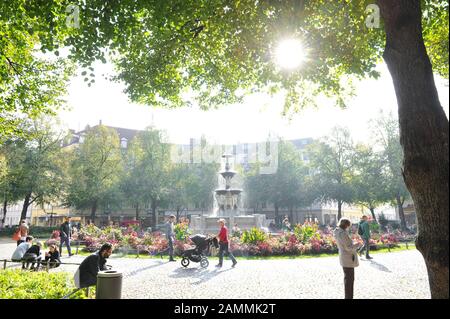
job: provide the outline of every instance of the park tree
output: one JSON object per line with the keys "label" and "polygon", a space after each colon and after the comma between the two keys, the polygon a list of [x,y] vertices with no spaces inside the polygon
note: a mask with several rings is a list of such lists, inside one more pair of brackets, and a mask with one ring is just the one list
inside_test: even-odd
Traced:
{"label": "park tree", "polygon": [[24,118],[36,119],[40,116],[54,114],[60,108],[64,106],[64,97],[69,78],[74,70],[72,63],[68,60],[54,55],[50,57],[44,57],[40,52],[41,45],[39,28],[34,28],[38,23],[45,24],[49,23],[48,17],[38,15],[27,11],[25,1],[1,1],[0,6],[0,143],[12,136],[22,135],[26,132],[21,131],[20,121]]}
{"label": "park tree", "polygon": [[[433,69],[448,78],[448,0],[375,0],[336,1],[316,0],[286,1],[184,1],[84,1],[80,0],[40,1],[11,0],[1,7],[1,16],[26,17],[15,20],[14,29],[22,29],[33,35],[37,29],[42,51],[55,51],[63,46],[70,47],[70,57],[87,70],[95,60],[103,60],[109,54],[118,71],[117,80],[125,81],[126,91],[132,100],[143,103],[176,106],[184,104],[183,93],[190,89],[196,92],[197,99],[204,108],[239,101],[244,93],[262,91],[273,93],[284,89],[287,107],[294,110],[313,101],[312,95],[319,94],[334,97],[338,105],[343,105],[348,78],[377,77],[376,65],[383,57],[392,77],[398,104],[401,143],[404,153],[404,179],[415,203],[419,225],[417,247],[424,257],[427,266],[432,298],[448,298],[449,278],[448,258],[449,254],[448,228],[449,194],[448,121],[439,100],[433,75]],[[292,50],[300,61],[305,51],[309,58],[302,67],[291,71],[281,70],[273,64],[273,55],[282,38],[297,38],[303,41],[304,49]]]}
{"label": "park tree", "polygon": [[283,141],[278,142],[278,166],[276,171],[272,174],[260,174],[260,162],[252,166],[245,176],[245,192],[247,200],[247,205],[252,206],[257,210],[264,203],[268,202],[273,204],[275,213],[275,220],[277,224],[281,224],[282,216],[279,215],[279,209],[288,209],[292,221],[293,219],[293,210],[296,208],[307,207],[316,199],[312,196],[309,170],[305,163],[302,162],[299,152],[291,142]]}
{"label": "park tree", "polygon": [[41,205],[59,199],[62,195],[64,183],[64,174],[61,165],[62,157],[60,151],[61,143],[65,136],[64,131],[58,128],[57,122],[51,120],[47,117],[42,117],[35,120],[22,121],[19,129],[25,136],[8,139],[4,144],[3,148],[8,155],[8,173],[2,185],[4,193],[4,206],[8,201],[11,203],[19,199],[23,200],[21,219],[25,219],[29,207],[34,203]]}
{"label": "park tree", "polygon": [[399,128],[398,122],[391,112],[388,114],[380,113],[380,116],[372,121],[371,125],[375,143],[382,149],[383,160],[387,167],[387,175],[388,181],[387,188],[390,195],[390,200],[397,209],[400,217],[401,227],[403,231],[407,230],[406,220],[403,207],[406,200],[410,198],[410,194],[405,184],[403,176],[403,151],[400,143]]}
{"label": "park tree", "polygon": [[91,213],[91,220],[95,220],[97,210],[101,207],[105,210],[109,210],[115,198],[114,194],[117,193],[119,179],[123,170],[123,165],[122,156],[120,148],[119,138],[115,130],[101,125],[86,130],[85,135],[80,137],[80,143],[71,150],[71,153],[66,156],[72,160],[69,169],[70,180],[65,201],[65,205],[74,207],[77,209],[90,209]]}
{"label": "park tree", "polygon": [[14,143],[10,141],[0,146],[0,152],[2,159],[2,176],[0,180],[0,192],[2,207],[1,225],[5,225],[5,220],[6,220],[8,204],[14,203],[23,198],[22,195],[17,186],[19,181],[20,175],[19,173],[22,168],[21,162],[23,159],[23,145],[18,145],[18,142]]}
{"label": "park tree", "polygon": [[375,209],[379,206],[391,200],[389,189],[390,181],[387,175],[385,162],[383,157],[375,152],[371,147],[364,145],[357,145],[354,158],[353,160],[354,176],[352,180],[352,186],[354,190],[354,202],[370,210],[373,219],[377,221],[375,213]]}
{"label": "park tree", "polygon": [[135,178],[140,179],[133,182],[140,187],[135,190],[142,195],[143,202],[149,203],[151,208],[152,226],[157,224],[156,216],[157,210],[165,201],[169,195],[170,173],[171,162],[170,161],[170,146],[166,143],[164,133],[151,127],[140,133],[134,137],[130,144],[130,152],[132,152],[135,162]]}
{"label": "park tree", "polygon": [[336,203],[338,210],[338,221],[342,216],[342,207],[344,203],[350,204],[354,202],[354,190],[352,186],[354,175],[354,163],[355,147],[349,133],[348,129],[340,127],[334,127],[329,136],[323,138],[323,141],[317,141],[309,146],[309,152],[311,160],[311,166],[314,183],[320,195],[322,201]]}

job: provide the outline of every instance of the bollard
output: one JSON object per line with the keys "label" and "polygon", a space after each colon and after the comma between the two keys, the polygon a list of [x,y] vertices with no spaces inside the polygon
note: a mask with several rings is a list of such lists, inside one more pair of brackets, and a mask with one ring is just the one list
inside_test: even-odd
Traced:
{"label": "bollard", "polygon": [[4,263],[4,271],[6,269],[7,261],[5,258]]}
{"label": "bollard", "polygon": [[117,271],[111,270],[107,270],[105,271],[100,271],[97,276],[96,299],[121,299],[122,283],[122,273]]}

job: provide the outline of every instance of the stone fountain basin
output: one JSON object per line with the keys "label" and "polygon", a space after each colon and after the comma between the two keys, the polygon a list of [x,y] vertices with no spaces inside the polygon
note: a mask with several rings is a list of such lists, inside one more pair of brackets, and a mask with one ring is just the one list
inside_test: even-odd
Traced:
{"label": "stone fountain basin", "polygon": [[239,195],[244,190],[240,189],[216,189],[215,192],[218,195],[228,195],[226,194]]}

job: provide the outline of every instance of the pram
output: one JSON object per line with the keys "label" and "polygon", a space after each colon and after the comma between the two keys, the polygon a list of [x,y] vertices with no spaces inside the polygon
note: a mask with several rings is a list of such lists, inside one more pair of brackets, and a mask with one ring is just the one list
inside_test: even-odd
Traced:
{"label": "pram", "polygon": [[209,249],[212,245],[216,248],[218,248],[218,240],[214,237],[210,237],[200,234],[190,236],[190,240],[194,243],[195,247],[191,249],[185,250],[182,255],[181,265],[184,267],[187,267],[191,261],[196,262],[196,263],[200,262],[200,266],[203,268],[207,268],[209,266],[209,262],[204,252],[205,250]]}

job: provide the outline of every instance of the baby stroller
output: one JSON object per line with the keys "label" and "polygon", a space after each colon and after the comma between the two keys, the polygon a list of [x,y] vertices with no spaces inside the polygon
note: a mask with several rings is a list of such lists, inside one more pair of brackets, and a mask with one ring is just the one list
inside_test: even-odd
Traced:
{"label": "baby stroller", "polygon": [[191,241],[195,244],[195,247],[191,249],[185,250],[182,255],[181,265],[184,267],[187,267],[191,261],[196,262],[196,263],[200,262],[200,266],[203,268],[208,268],[209,262],[206,256],[203,252],[208,249],[209,251],[210,246],[214,244],[214,247],[218,248],[218,240],[214,237],[209,237],[201,234],[197,234],[190,237]]}

